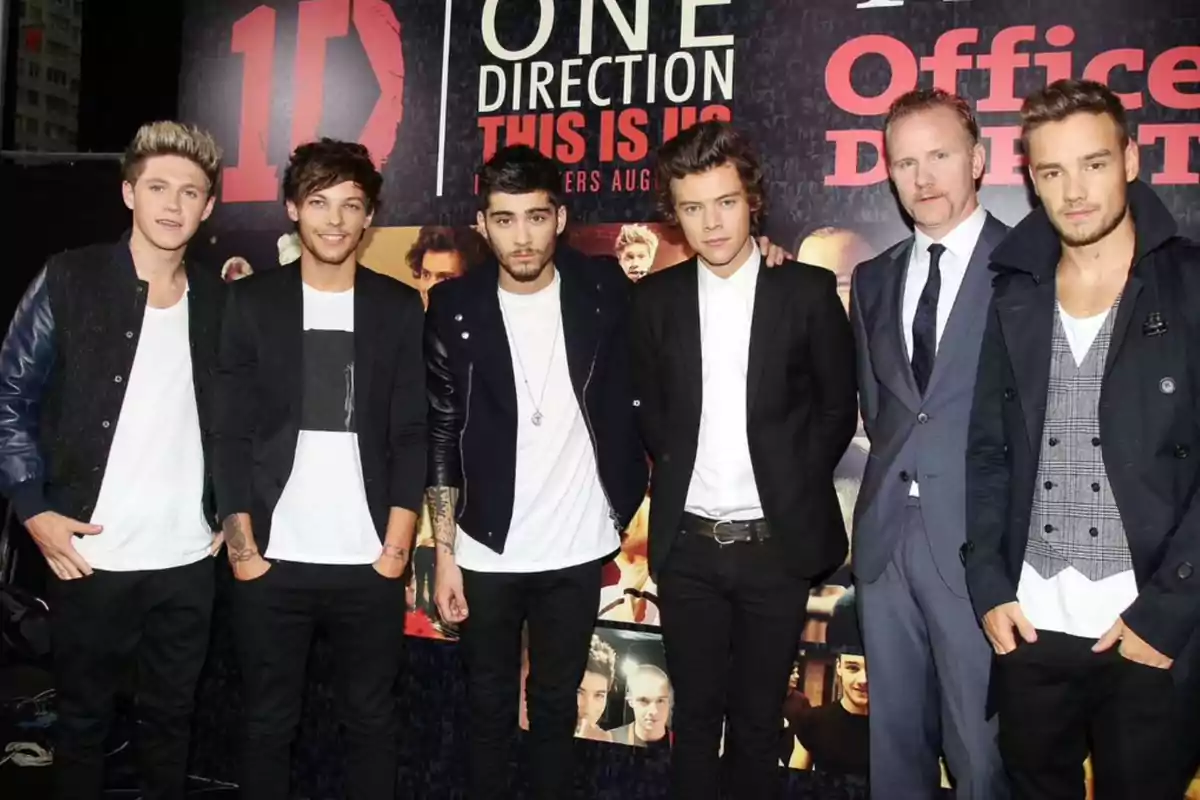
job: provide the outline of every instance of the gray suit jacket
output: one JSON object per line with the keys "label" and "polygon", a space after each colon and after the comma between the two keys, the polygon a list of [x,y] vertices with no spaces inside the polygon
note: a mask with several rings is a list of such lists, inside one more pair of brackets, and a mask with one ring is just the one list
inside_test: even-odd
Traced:
{"label": "gray suit jacket", "polygon": [[990,253],[1006,235],[1008,228],[989,214],[973,253],[940,342],[925,398],[917,391],[905,345],[901,310],[905,277],[914,238],[907,239],[859,266],[853,273],[851,315],[855,336],[861,412],[871,448],[855,510],[853,533],[853,567],[857,579],[869,582],[879,578],[892,556],[912,479],[919,481],[922,511],[936,566],[951,591],[967,598],[964,572],[959,553],[966,534],[965,455],[979,353],[991,291]]}

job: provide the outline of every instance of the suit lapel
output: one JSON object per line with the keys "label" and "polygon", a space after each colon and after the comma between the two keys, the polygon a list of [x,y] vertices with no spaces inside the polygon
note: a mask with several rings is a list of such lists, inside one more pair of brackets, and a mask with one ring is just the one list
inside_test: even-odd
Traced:
{"label": "suit lapel", "polygon": [[674,337],[682,370],[690,388],[688,395],[693,398],[696,412],[701,409],[703,388],[700,313],[698,261],[694,258],[672,269],[680,270],[679,289],[671,294],[675,305],[672,315],[676,329]]}
{"label": "suit lapel", "polygon": [[904,287],[913,240],[895,248],[891,265],[885,271],[881,288],[882,296],[876,321],[870,337],[873,348],[879,351],[872,359],[879,381],[915,411],[920,405],[921,399],[912,374],[910,360],[905,344],[902,314]]}
{"label": "suit lapel", "polygon": [[1121,348],[1125,341],[1137,300],[1143,287],[1143,281],[1132,270],[1122,293],[1112,331],[1110,345],[1105,363],[1104,376],[1107,377],[1114,364]]}
{"label": "suit lapel", "polygon": [[278,327],[268,341],[272,347],[278,348],[280,363],[285,367],[279,372],[289,384],[287,394],[290,403],[291,417],[298,425],[302,413],[304,364],[303,359],[304,310],[303,285],[298,263],[290,266],[280,267],[288,272],[278,306],[279,314],[269,316]]}
{"label": "suit lapel", "polygon": [[771,348],[780,346],[775,336],[780,321],[783,299],[782,287],[778,287],[771,268],[766,265],[764,257],[761,263],[755,286],[747,370],[747,411],[754,408],[765,365]]}
{"label": "suit lapel", "polygon": [[515,417],[517,410],[517,387],[512,357],[497,288],[498,270],[498,266],[488,275],[481,275],[472,287],[472,302],[475,320],[475,338],[468,343],[474,354],[472,363],[502,407]]}
{"label": "suit lapel", "polygon": [[996,306],[1005,345],[1017,385],[1017,389],[1032,451],[1038,452],[1045,412],[1051,360],[1052,337],[1055,320],[1055,283],[1052,279],[1036,284],[1030,289],[1006,295],[997,300]]}
{"label": "suit lapel", "polygon": [[932,393],[942,376],[954,371],[956,359],[969,343],[979,341],[974,333],[982,328],[985,319],[993,274],[989,268],[990,254],[1005,232],[1003,227],[989,215],[977,241],[940,340],[933,370],[927,389],[927,395]]}
{"label": "suit lapel", "polygon": [[560,280],[560,298],[564,341],[570,377],[577,399],[583,408],[583,391],[592,368],[592,360],[596,353],[602,330],[606,320],[602,318],[602,310],[598,298],[594,296],[588,277],[583,271],[573,268],[570,259],[564,257],[558,267]]}

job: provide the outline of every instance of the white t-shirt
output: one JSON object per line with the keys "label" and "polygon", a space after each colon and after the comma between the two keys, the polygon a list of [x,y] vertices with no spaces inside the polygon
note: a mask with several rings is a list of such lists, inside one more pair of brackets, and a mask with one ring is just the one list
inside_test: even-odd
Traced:
{"label": "white t-shirt", "polygon": [[365,490],[357,435],[355,401],[354,291],[322,292],[303,284],[303,396],[300,428],[292,471],[274,512],[266,558],[317,564],[370,564],[380,558],[383,544],[371,518]]}
{"label": "white t-shirt", "polygon": [[[459,528],[455,561],[464,569],[486,572],[538,572],[565,568],[601,558],[619,549],[619,538],[600,479],[587,426],[571,381],[561,323],[560,278],[556,272],[552,285],[528,296],[498,290],[512,359],[517,398],[517,445],[513,513],[503,552],[498,554]],[[542,424],[534,424],[533,416],[540,411]]]}
{"label": "white t-shirt", "polygon": [[756,289],[761,263],[761,255],[756,244],[747,262],[727,278],[718,277],[701,262],[697,262],[701,341],[702,389],[701,417],[696,456],[685,504],[685,511],[710,519],[746,520],[759,519],[764,516],[749,451],[747,420],[748,359]]}
{"label": "white t-shirt", "polygon": [[90,522],[104,527],[102,534],[74,538],[76,551],[95,569],[113,571],[158,570],[191,564],[207,556],[214,537],[203,510],[204,461],[190,349],[188,293],[167,309],[146,308],[139,340],[97,501]]}
{"label": "white t-shirt", "polygon": [[[1138,597],[1138,590],[1134,570],[1127,570],[1097,581],[1090,580],[1070,565],[1049,579],[1043,578],[1030,564],[1024,563],[1018,585],[1018,601],[1024,613],[1036,629],[1060,632],[1084,638],[1100,638]],[[1065,335],[1077,365],[1081,365],[1107,318],[1109,311],[1088,318],[1076,318],[1069,315],[1059,306],[1058,311]]]}

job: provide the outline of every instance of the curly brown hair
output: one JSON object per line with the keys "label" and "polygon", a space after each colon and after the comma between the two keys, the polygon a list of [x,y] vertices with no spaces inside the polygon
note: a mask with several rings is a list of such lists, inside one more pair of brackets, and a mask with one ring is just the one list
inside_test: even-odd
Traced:
{"label": "curly brown hair", "polygon": [[355,183],[362,189],[366,197],[368,211],[373,212],[378,209],[384,179],[373,163],[367,147],[356,143],[323,138],[317,141],[299,145],[291,155],[283,180],[283,192],[285,201],[298,205],[312,194],[348,181]]}
{"label": "curly brown hair", "polygon": [[687,129],[662,145],[657,152],[656,177],[657,200],[660,212],[670,224],[679,224],[675,213],[672,180],[706,172],[726,164],[735,166],[746,192],[751,210],[751,229],[757,231],[765,208],[765,194],[763,186],[763,173],[759,159],[748,139],[728,122],[714,120],[699,123]]}

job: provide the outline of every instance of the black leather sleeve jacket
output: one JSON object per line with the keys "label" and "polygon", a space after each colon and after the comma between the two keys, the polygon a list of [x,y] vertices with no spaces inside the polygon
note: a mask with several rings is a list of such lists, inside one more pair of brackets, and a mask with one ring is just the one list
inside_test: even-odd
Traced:
{"label": "black leather sleeve jacket", "polygon": [[[129,249],[128,234],[117,243],[92,246],[53,256],[28,288],[17,309],[0,350],[0,487],[22,521],[50,509],[86,521],[95,507],[138,345],[148,294],[148,284],[138,278]],[[190,262],[187,267],[189,302],[189,329],[194,383],[206,462],[205,510],[211,522],[216,522],[209,475],[210,425],[209,400],[225,288],[218,275]]]}
{"label": "black leather sleeve jacket", "polygon": [[[426,383],[429,400],[429,485],[459,488],[457,522],[472,538],[502,553],[512,516],[517,448],[516,384],[503,319],[497,297],[498,264],[494,261],[474,268],[463,278],[440,284],[431,291],[425,329]],[[614,526],[623,531],[644,498],[648,474],[647,460],[637,431],[629,361],[629,281],[616,263],[560,248],[554,257],[561,279],[563,336],[571,381],[592,442],[600,480],[611,509]]]}

